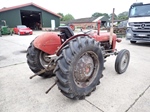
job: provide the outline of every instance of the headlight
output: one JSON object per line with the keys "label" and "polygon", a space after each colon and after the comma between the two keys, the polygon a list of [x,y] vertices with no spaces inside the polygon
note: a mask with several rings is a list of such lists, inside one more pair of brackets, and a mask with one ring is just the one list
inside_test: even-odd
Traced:
{"label": "headlight", "polygon": [[127,23],[127,27],[130,27],[131,26],[130,23]]}
{"label": "headlight", "polygon": [[131,37],[133,35],[131,33],[127,33],[126,36]]}
{"label": "headlight", "polygon": [[31,31],[33,30],[28,30]]}
{"label": "headlight", "polygon": [[134,23],[132,22],[128,22],[127,24],[127,28],[128,27],[134,26]]}

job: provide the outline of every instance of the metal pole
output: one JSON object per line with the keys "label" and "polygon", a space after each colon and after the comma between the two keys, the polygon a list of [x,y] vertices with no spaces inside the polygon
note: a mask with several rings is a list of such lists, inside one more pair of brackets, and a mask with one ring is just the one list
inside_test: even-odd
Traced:
{"label": "metal pole", "polygon": [[111,23],[110,33],[110,37],[109,42],[111,46],[112,44],[113,33],[113,29],[114,17],[115,8],[113,8],[113,11],[111,19],[112,20]]}

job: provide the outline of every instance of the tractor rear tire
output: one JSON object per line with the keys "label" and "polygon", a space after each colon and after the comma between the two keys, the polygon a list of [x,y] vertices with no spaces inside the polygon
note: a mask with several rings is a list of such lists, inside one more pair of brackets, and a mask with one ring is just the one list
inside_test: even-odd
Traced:
{"label": "tractor rear tire", "polygon": [[78,99],[80,100],[85,98],[85,97],[90,95],[96,88],[96,86],[100,84],[100,78],[102,78],[102,74],[104,61],[101,48],[100,43],[95,41],[94,39],[87,36],[83,37],[78,37],[70,41],[62,50],[56,61],[56,66],[54,72],[56,75],[56,77],[58,80],[57,84],[59,88],[63,95],[71,99],[77,100]]}
{"label": "tractor rear tire", "polygon": [[[36,73],[42,70],[43,68],[44,70],[44,67],[41,62],[40,59],[41,61],[40,57],[41,59],[41,54],[45,53],[44,52],[34,47],[33,42],[31,42],[30,45],[27,50],[27,56],[26,54],[27,59],[27,63],[28,63],[30,69],[35,73]],[[54,76],[53,71],[53,69],[49,71],[47,71],[39,75],[40,76],[44,78],[49,78],[53,76]]]}
{"label": "tractor rear tire", "polygon": [[116,58],[115,65],[115,69],[118,74],[121,74],[125,72],[128,67],[130,59],[130,52],[128,50],[124,49],[122,50],[118,53],[118,54]]}

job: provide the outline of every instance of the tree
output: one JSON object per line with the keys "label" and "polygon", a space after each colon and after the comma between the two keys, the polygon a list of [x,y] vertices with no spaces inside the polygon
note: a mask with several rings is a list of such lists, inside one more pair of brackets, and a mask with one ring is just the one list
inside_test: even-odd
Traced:
{"label": "tree", "polygon": [[56,13],[62,17],[60,20],[61,21],[63,21],[64,16],[63,13]]}
{"label": "tree", "polygon": [[103,16],[107,17],[105,18],[110,18],[108,14],[107,13],[103,13]]}
{"label": "tree", "polygon": [[[114,20],[117,20],[117,16],[114,12]],[[110,17],[111,20],[112,18],[112,12],[109,17]]]}
{"label": "tree", "polygon": [[72,20],[75,18],[70,14],[66,14],[63,19],[63,21],[67,21]]}
{"label": "tree", "polygon": [[96,12],[93,14],[92,13],[92,17],[98,17],[102,16],[102,13]]}
{"label": "tree", "polygon": [[118,19],[121,20],[127,20],[128,18],[128,13],[129,12],[125,11],[119,14],[118,15]]}
{"label": "tree", "polygon": [[92,17],[97,17],[104,16],[108,18],[109,18],[109,15],[107,13],[103,13],[95,12],[96,13],[92,14]]}

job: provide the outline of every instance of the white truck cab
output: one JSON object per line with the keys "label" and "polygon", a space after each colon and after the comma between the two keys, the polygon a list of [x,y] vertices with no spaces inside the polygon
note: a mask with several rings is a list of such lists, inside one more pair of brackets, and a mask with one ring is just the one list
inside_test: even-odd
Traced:
{"label": "white truck cab", "polygon": [[136,43],[138,41],[146,42],[149,41],[150,43],[150,3],[147,3],[145,4],[141,2],[139,3],[135,3],[130,6],[129,12],[129,16],[127,24],[126,37],[127,40],[130,40],[131,43]]}

